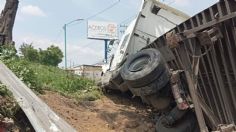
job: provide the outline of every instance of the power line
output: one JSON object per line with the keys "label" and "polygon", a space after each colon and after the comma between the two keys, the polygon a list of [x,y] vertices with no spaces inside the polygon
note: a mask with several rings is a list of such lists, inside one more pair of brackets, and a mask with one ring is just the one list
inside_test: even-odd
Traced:
{"label": "power line", "polygon": [[[83,20],[88,20],[99,15],[112,8],[121,2],[119,1],[121,0],[119,0],[117,1],[106,8],[88,17]],[[84,21],[80,22],[70,25],[73,26],[81,23]]]}
{"label": "power line", "polygon": [[97,16],[98,15],[99,15],[110,9],[116,5],[121,1],[119,0],[118,1],[114,3],[106,8],[102,10],[97,13],[86,18],[87,20]]}

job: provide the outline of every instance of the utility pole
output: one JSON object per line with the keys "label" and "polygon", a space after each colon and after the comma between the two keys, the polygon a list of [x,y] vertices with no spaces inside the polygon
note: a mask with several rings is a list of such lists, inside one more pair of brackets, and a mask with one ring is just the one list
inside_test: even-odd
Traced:
{"label": "utility pole", "polygon": [[76,19],[74,20],[69,22],[63,25],[65,26],[63,26],[64,32],[64,50],[65,56],[64,54],[65,60],[65,66],[64,64],[66,70],[67,68],[67,26],[73,23],[73,22],[85,20],[83,19]]}

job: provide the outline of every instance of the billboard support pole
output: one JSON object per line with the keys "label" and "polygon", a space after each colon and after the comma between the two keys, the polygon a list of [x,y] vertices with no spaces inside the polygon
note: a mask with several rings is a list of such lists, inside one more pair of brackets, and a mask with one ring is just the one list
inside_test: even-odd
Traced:
{"label": "billboard support pole", "polygon": [[105,63],[109,62],[108,61],[108,39],[103,40],[105,41]]}

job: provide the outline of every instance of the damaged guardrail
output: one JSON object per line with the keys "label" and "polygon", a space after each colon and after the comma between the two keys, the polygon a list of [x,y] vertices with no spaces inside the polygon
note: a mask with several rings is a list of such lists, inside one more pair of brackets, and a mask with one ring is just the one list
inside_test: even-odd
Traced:
{"label": "damaged guardrail", "polygon": [[48,105],[47,105],[29,89],[15,74],[0,61],[0,80],[3,84],[7,86],[8,89],[12,92],[14,97],[18,103],[21,108],[24,112],[35,130],[35,131],[40,132],[63,132],[67,131],[71,132],[75,132],[76,130],[72,127],[65,121],[59,117],[56,113],[51,110]]}

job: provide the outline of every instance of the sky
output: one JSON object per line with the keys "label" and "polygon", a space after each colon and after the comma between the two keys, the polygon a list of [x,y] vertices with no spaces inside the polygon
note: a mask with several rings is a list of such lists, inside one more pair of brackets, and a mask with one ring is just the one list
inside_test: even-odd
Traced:
{"label": "sky", "polygon": [[[18,49],[22,43],[31,43],[36,48],[40,48],[45,49],[51,45],[55,45],[60,47],[64,53],[64,33],[62,28],[64,24],[76,19],[85,19],[85,20],[73,23],[68,26],[67,31],[67,60],[68,66],[86,64],[94,64],[100,62],[104,59],[104,41],[100,40],[95,40],[87,39],[87,18],[94,15],[112,5],[116,3],[113,7],[98,15],[89,19],[89,20],[102,21],[107,21],[114,22],[120,25],[128,25],[138,12],[141,6],[142,0],[18,0],[20,1],[17,14],[13,32],[13,38],[16,44],[16,48]],[[191,16],[212,5],[219,0],[159,0]],[[6,0],[0,0],[0,12],[3,8]],[[64,63],[64,59],[63,62],[58,66],[63,67]],[[121,27],[120,30],[124,30]]]}

